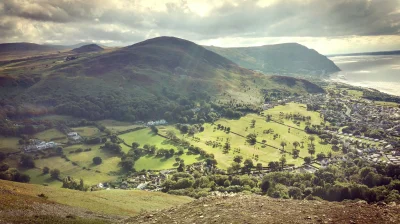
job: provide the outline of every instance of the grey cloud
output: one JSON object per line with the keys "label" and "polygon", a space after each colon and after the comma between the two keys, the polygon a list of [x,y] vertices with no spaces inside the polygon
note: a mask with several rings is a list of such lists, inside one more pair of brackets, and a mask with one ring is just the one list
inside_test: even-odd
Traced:
{"label": "grey cloud", "polygon": [[[106,39],[122,43],[130,43],[144,39],[151,32],[156,32],[162,35],[172,35],[199,41],[207,39],[230,37],[274,37],[289,36],[328,37],[351,36],[400,35],[400,0],[321,0],[303,1],[283,0],[264,8],[257,5],[255,1],[243,1],[237,2],[237,6],[227,2],[221,6],[211,10],[207,16],[203,17],[193,13],[185,1],[178,3],[167,3],[167,11],[139,10],[117,10],[110,1],[99,1],[93,0],[71,1],[41,0],[34,1],[4,0],[0,9],[0,20],[6,17],[11,18],[17,22],[0,25],[0,39],[3,40],[17,33],[15,25],[19,20],[29,21],[46,24],[51,27],[40,32],[44,39],[61,38],[51,32],[64,33],[65,41],[84,39],[102,40]],[[110,31],[107,26],[117,26],[121,28]]]}

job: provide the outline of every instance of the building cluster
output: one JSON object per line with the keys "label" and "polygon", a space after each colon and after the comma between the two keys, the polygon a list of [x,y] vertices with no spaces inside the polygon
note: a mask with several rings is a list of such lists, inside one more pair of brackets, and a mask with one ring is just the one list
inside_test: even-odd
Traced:
{"label": "building cluster", "polygon": [[148,126],[153,126],[162,125],[166,125],[167,123],[167,121],[163,119],[155,121],[149,121],[145,124]]}
{"label": "building cluster", "polygon": [[47,142],[37,139],[30,139],[28,145],[24,146],[24,151],[29,152],[34,151],[38,151],[47,149],[54,148],[59,144],[52,141],[48,142]]}
{"label": "building cluster", "polygon": [[76,132],[69,132],[67,135],[69,140],[74,143],[78,143],[82,141],[82,137]]}

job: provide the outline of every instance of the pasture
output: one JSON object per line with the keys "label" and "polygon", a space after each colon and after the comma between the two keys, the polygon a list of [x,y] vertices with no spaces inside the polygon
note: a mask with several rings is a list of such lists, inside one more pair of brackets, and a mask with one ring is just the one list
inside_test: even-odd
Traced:
{"label": "pasture", "polygon": [[[192,164],[203,160],[199,155],[190,155],[185,152],[185,153],[179,156],[175,156],[168,158],[152,156],[144,156],[137,160],[134,167],[137,170],[157,170],[170,169],[178,166],[174,158],[178,157],[184,160],[186,165]],[[182,147],[177,146],[172,142],[167,139],[153,133],[150,129],[147,128],[136,131],[120,135],[118,136],[122,139],[129,145],[130,145],[134,142],[140,143],[140,148],[147,144],[148,146],[155,145],[159,149],[174,149],[176,153]],[[124,152],[128,152],[131,148],[123,144],[120,144]],[[161,126],[160,130],[164,129]]]}
{"label": "pasture", "polygon": [[[161,134],[166,134],[167,130],[171,130],[175,132],[179,138],[183,138],[192,144],[201,148],[210,153],[214,154],[220,168],[228,168],[233,161],[234,156],[240,155],[245,159],[250,158],[256,163],[260,162],[265,166],[271,161],[278,161],[281,156],[285,155],[288,164],[301,165],[304,161],[300,158],[294,158],[290,155],[281,153],[277,148],[282,149],[281,142],[286,142],[285,150],[291,152],[294,147],[292,143],[296,141],[302,143],[298,148],[300,157],[310,156],[307,149],[311,142],[307,139],[310,135],[302,131],[285,126],[271,121],[267,122],[265,117],[255,114],[249,114],[237,120],[225,119],[220,119],[213,124],[204,123],[204,131],[191,136],[186,134],[182,134],[173,126],[166,126],[159,129]],[[266,114],[272,114],[273,118],[279,117],[279,111],[285,111],[285,113],[300,113],[303,115],[312,117],[310,123],[319,124],[322,120],[317,112],[308,112],[301,104],[289,104],[285,106],[280,106],[264,112]],[[314,142],[316,154],[323,151],[326,155],[331,149],[332,145],[321,142],[318,136],[314,135],[315,139]],[[258,143],[251,145],[247,142],[245,137],[251,133],[256,134]],[[223,147],[226,142],[229,142],[231,150],[227,153],[223,153]],[[230,133],[217,128],[218,124],[226,127],[230,127]],[[291,120],[280,119],[287,125],[295,126]],[[306,126],[303,121],[298,128]],[[262,140],[266,140],[266,145],[262,144]],[[254,127],[250,124],[255,120]],[[334,155],[340,152],[332,152]],[[216,142],[219,146],[214,147]]]}

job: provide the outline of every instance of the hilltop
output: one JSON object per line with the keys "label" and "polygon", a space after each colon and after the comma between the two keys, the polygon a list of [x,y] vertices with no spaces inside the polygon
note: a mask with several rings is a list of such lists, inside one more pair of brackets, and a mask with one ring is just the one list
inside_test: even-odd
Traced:
{"label": "hilltop", "polygon": [[47,108],[49,112],[91,119],[102,119],[109,118],[121,120],[138,120],[158,118],[163,118],[165,112],[169,111],[188,99],[192,102],[206,101],[220,104],[232,102],[232,98],[238,101],[236,105],[244,105],[248,107],[259,107],[264,101],[265,93],[269,91],[281,92],[287,94],[298,94],[324,92],[324,90],[309,81],[284,77],[277,78],[272,76],[268,76],[243,68],[226,58],[192,42],[174,37],[159,37],[135,44],[130,46],[93,55],[85,55],[74,60],[64,61],[64,57],[46,58],[39,60],[33,59],[16,63],[3,64],[7,69],[0,78],[4,81],[2,85],[6,91],[0,93],[2,99],[17,105],[24,104],[29,104]]}
{"label": "hilltop", "polygon": [[327,57],[320,54],[316,51],[296,43],[283,43],[285,44],[267,45],[256,47],[219,48],[221,47],[207,46],[206,48],[219,54],[233,61],[242,67],[254,70],[257,70],[267,74],[283,74],[290,75],[294,74],[303,75],[326,75],[340,71],[340,69],[330,60]]}
{"label": "hilltop", "polygon": [[76,53],[81,53],[96,52],[104,50],[103,48],[96,44],[87,44],[89,45],[84,45],[77,48],[74,48],[72,51]]}

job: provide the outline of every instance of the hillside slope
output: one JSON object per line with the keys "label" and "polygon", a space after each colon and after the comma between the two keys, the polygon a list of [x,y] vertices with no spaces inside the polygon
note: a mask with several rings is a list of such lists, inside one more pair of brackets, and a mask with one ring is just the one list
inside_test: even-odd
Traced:
{"label": "hillside slope", "polygon": [[77,48],[75,48],[71,51],[73,52],[78,53],[83,53],[96,52],[104,50],[103,48],[96,44],[90,44],[82,46],[81,46]]}
{"label": "hillside slope", "polygon": [[264,101],[264,95],[266,91],[275,91],[293,94],[324,92],[321,88],[305,80],[295,79],[287,77],[275,78],[240,67],[231,61],[190,41],[172,37],[159,37],[141,42],[124,48],[93,55],[85,55],[74,60],[51,62],[52,67],[38,66],[40,61],[36,62],[34,74],[24,74],[26,71],[22,65],[15,70],[9,66],[6,71],[11,74],[23,73],[16,76],[0,76],[3,81],[4,93],[0,93],[2,99],[20,104],[31,104],[46,108],[50,112],[69,115],[91,119],[100,119],[109,118],[121,120],[142,120],[160,118],[164,118],[165,112],[182,105],[189,99],[193,103],[202,101],[219,103],[230,102],[235,99],[238,104],[259,107]]}
{"label": "hillside slope", "polygon": [[271,223],[360,223],[366,224],[385,223],[400,223],[400,208],[398,205],[390,206],[384,206],[370,205],[361,203],[345,202],[307,201],[294,200],[274,199],[262,196],[235,196],[228,197],[203,198],[181,206],[154,213],[151,212],[126,220],[130,223],[258,223],[262,224]]}
{"label": "hillside slope", "polygon": [[[39,185],[27,184],[0,180],[0,196],[1,200],[0,207],[0,224],[6,220],[18,223],[29,223],[25,220],[34,220],[38,215],[40,219],[59,219],[64,222],[67,215],[80,218],[84,221],[98,219],[101,221],[114,222],[123,220],[128,217],[139,214],[141,211],[150,210],[162,209],[190,202],[192,199],[187,197],[170,195],[162,193],[151,192],[130,190],[116,190],[89,192],[84,192],[60,188],[47,187]],[[38,197],[42,193],[46,197]]]}
{"label": "hillside slope", "polygon": [[256,47],[224,48],[208,46],[206,48],[219,54],[233,61],[244,68],[261,71],[267,74],[277,74],[286,75],[291,74],[314,75],[324,75],[336,72],[340,70],[333,62],[313,49],[309,49],[302,45],[295,43],[284,43],[286,44],[267,45]]}

